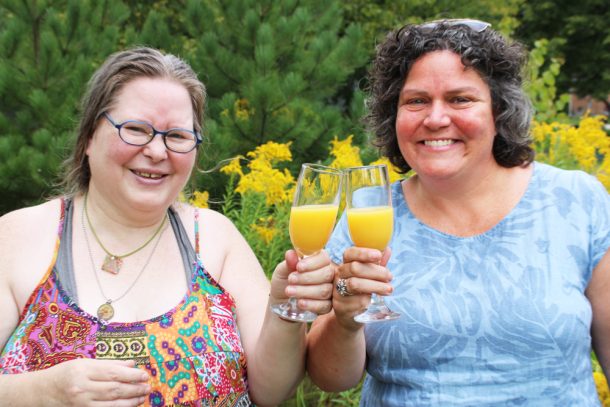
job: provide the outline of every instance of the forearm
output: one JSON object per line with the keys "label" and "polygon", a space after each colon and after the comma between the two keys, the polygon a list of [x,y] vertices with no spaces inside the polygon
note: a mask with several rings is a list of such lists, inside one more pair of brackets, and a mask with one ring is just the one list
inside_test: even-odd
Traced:
{"label": "forearm", "polygon": [[276,405],[290,396],[304,376],[306,343],[305,337],[306,333],[306,324],[286,321],[281,319],[267,307],[264,322],[254,352],[248,356],[247,363],[248,379],[252,400],[258,405]]}
{"label": "forearm", "polygon": [[317,318],[308,336],[307,365],[307,371],[313,382],[324,391],[334,392],[343,391],[356,386],[363,376],[366,362],[366,350],[364,332],[363,328],[355,330],[346,329],[339,324],[333,312]]}
{"label": "forearm", "polygon": [[41,387],[43,378],[45,371],[34,372],[18,374],[0,374],[0,399],[3,405],[14,407],[22,406],[27,407],[33,406],[48,405],[47,401],[43,401],[40,397],[47,392]]}

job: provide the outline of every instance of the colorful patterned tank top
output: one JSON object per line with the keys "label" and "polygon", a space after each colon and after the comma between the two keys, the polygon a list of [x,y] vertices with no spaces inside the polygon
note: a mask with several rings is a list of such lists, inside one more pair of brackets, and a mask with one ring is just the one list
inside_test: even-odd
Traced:
{"label": "colorful patterned tank top", "polygon": [[[61,217],[54,258],[51,266],[29,298],[20,316],[19,324],[0,354],[0,374],[14,374],[45,369],[66,361],[78,358],[135,360],[137,367],[148,372],[152,390],[144,406],[251,406],[247,388],[245,355],[241,343],[236,322],[236,312],[234,300],[205,270],[199,258],[198,215],[195,214],[196,258],[194,262],[190,289],[178,306],[164,314],[146,321],[127,323],[103,321],[79,308],[78,304],[65,290],[54,267],[59,250],[66,213],[66,203],[62,202]],[[170,215],[180,222],[178,216],[170,210]]]}

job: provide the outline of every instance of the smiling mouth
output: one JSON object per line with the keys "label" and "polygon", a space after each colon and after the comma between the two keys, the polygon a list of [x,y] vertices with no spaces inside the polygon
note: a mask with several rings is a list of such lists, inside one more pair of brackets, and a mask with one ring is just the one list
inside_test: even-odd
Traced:
{"label": "smiling mouth", "polygon": [[445,140],[424,140],[424,145],[434,147],[440,147],[447,146],[451,145],[455,143],[455,140],[447,139],[443,139]]}
{"label": "smiling mouth", "polygon": [[144,178],[153,179],[159,179],[164,177],[166,175],[160,174],[156,174],[145,172],[135,171],[131,171],[136,175]]}

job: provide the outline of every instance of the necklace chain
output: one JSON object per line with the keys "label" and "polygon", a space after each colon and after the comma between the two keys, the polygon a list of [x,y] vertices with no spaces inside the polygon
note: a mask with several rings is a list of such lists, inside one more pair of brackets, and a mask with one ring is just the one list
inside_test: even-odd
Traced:
{"label": "necklace chain", "polygon": [[[98,317],[106,322],[114,316],[114,310],[111,304],[120,300],[128,294],[138,281],[151,260],[161,239],[162,233],[158,233],[161,228],[154,234],[159,236],[154,245],[143,266],[140,270],[136,277],[126,290],[119,296],[115,299],[111,299],[105,294],[96,269],[85,223],[86,211],[86,195],[85,200],[81,214],[81,223],[89,257],[93,273],[101,295],[107,301],[98,308]],[[166,225],[167,214],[161,223],[161,226]]]}
{"label": "necklace chain", "polygon": [[107,255],[103,264],[102,269],[113,274],[118,274],[119,271],[122,264],[122,259],[138,252],[146,247],[160,232],[165,222],[165,218],[160,224],[151,237],[140,246],[134,250],[122,255],[117,255],[110,252],[103,244],[99,238],[93,226],[88,213],[87,202],[88,195],[86,192],[84,199],[84,213],[89,227],[96,241]]}

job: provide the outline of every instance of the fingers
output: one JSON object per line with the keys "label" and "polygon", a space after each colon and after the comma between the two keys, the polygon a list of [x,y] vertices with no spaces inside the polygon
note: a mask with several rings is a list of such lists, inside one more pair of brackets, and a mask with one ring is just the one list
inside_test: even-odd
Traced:
{"label": "fingers", "polygon": [[127,383],[107,381],[103,382],[100,381],[96,382],[92,382],[90,391],[95,395],[93,399],[96,401],[108,401],[129,400],[134,401],[141,398],[145,398],[150,393],[151,389],[150,385],[146,383]]}
{"label": "fingers", "polygon": [[354,277],[362,279],[367,279],[387,283],[391,281],[393,277],[390,271],[385,267],[378,264],[355,262],[345,263],[339,266],[337,272],[337,277],[346,279]]}
{"label": "fingers", "polygon": [[142,397],[135,398],[129,399],[114,400],[102,401],[92,401],[90,405],[93,407],[135,407],[144,404],[147,398],[146,395]]}
{"label": "fingers", "polygon": [[355,261],[365,263],[380,263],[382,259],[382,253],[378,250],[369,248],[351,247],[344,251],[343,256],[343,263],[350,263]]}
{"label": "fingers", "polygon": [[305,310],[311,311],[319,315],[322,315],[330,312],[332,308],[332,302],[330,299],[326,300],[301,299],[300,299],[297,302],[299,308]]}
{"label": "fingers", "polygon": [[99,360],[97,362],[96,368],[90,375],[90,379],[95,381],[106,382],[139,383],[143,383],[147,382],[149,377],[146,372],[135,367],[134,361]]}
{"label": "fingers", "polygon": [[381,295],[389,295],[393,292],[393,288],[390,283],[363,278],[352,277],[341,279],[344,289],[345,295],[341,295],[340,291],[337,287],[339,279],[335,285],[336,293],[343,297],[352,296],[360,294],[365,294],[369,295],[373,293]]}
{"label": "fingers", "polygon": [[318,253],[314,255],[300,259],[296,266],[296,271],[303,273],[321,268],[329,264],[330,264],[330,259],[326,251],[323,250]]}

